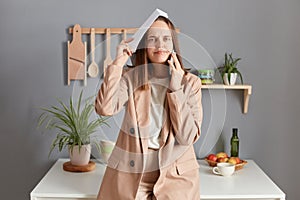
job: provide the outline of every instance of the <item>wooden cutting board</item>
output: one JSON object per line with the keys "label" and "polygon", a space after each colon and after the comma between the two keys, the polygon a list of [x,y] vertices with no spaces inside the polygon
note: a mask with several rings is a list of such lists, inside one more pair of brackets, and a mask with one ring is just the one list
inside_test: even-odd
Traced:
{"label": "wooden cutting board", "polygon": [[69,161],[63,164],[63,168],[65,171],[74,172],[88,172],[94,170],[96,166],[95,162],[91,161],[89,161],[88,165],[83,166],[71,165],[73,164]]}
{"label": "wooden cutting board", "polygon": [[86,69],[86,42],[83,43],[81,37],[81,28],[79,24],[76,24],[73,28],[73,38],[72,42],[68,41],[68,85],[70,85],[70,81],[73,80],[84,80],[84,85],[86,85],[87,76]]}

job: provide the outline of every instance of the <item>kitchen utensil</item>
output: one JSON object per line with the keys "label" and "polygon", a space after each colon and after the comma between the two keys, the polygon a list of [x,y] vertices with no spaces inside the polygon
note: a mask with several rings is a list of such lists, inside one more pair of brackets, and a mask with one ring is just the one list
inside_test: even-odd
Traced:
{"label": "kitchen utensil", "polygon": [[81,28],[79,24],[76,24],[73,28],[73,38],[72,42],[68,41],[67,45],[68,47],[68,85],[70,85],[70,81],[73,80],[84,80],[84,85],[86,85],[86,42],[83,43],[81,39]]}
{"label": "kitchen utensil", "polygon": [[93,28],[91,28],[90,43],[91,41],[90,48],[91,58],[91,62],[88,68],[88,73],[90,77],[95,77],[97,76],[99,72],[99,68],[95,61],[95,29]]}
{"label": "kitchen utensil", "polygon": [[127,30],[125,28],[123,31],[123,40],[126,40],[127,34]]}
{"label": "kitchen utensil", "polygon": [[[125,29],[123,29],[123,38],[121,38],[125,41],[127,38],[127,30]],[[132,66],[132,63],[130,59],[128,59],[126,65]]]}
{"label": "kitchen utensil", "polygon": [[107,28],[106,31],[106,57],[104,61],[103,70],[103,77],[105,76],[105,72],[108,65],[110,65],[113,61],[111,57],[110,50],[110,43],[111,45],[110,36],[111,32],[110,28]]}

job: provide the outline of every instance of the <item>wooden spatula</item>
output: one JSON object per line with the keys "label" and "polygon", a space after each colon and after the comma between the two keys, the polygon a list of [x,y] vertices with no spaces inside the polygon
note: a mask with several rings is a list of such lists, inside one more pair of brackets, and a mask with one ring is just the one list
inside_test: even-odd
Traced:
{"label": "wooden spatula", "polygon": [[108,65],[110,65],[113,61],[111,57],[110,50],[110,43],[111,45],[110,36],[110,28],[107,28],[106,31],[106,57],[104,61],[103,70],[103,78],[105,75],[106,69]]}
{"label": "wooden spatula", "polygon": [[126,40],[127,38],[127,30],[125,28],[123,31],[123,40]]}
{"label": "wooden spatula", "polygon": [[[127,38],[127,30],[125,29],[123,29],[123,38],[121,39],[126,40]],[[127,67],[128,65],[131,66],[132,66],[131,60],[129,58],[126,63]]]}

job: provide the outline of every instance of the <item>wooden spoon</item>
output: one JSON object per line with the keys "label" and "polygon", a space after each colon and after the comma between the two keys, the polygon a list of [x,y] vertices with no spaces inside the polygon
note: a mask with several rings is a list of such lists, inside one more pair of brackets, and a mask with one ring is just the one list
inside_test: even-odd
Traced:
{"label": "wooden spoon", "polygon": [[104,60],[103,73],[103,78],[105,75],[106,69],[108,65],[110,65],[113,61],[111,57],[110,50],[110,43],[111,45],[110,39],[110,35],[111,31],[110,28],[107,28],[106,31],[106,59]]}
{"label": "wooden spoon", "polygon": [[90,77],[95,77],[97,76],[99,72],[99,68],[95,61],[95,29],[93,28],[91,28],[91,33],[90,37],[91,43],[90,48],[91,48],[90,52],[91,50],[91,57],[92,57],[91,59],[92,61],[88,68],[88,73]]}

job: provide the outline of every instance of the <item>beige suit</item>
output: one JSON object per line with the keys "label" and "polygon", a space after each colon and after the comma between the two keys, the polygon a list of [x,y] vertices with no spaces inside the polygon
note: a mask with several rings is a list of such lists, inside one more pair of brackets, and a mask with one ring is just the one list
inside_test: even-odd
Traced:
{"label": "beige suit", "polygon": [[[199,189],[199,166],[196,160],[193,144],[199,137],[202,118],[201,89],[201,82],[199,78],[189,73],[180,80],[179,78],[173,80],[176,86],[176,90],[168,90],[166,98],[165,108],[168,114],[166,116],[161,133],[161,148],[154,153],[148,153],[148,137],[149,119],[150,101],[151,89],[143,90],[134,87],[134,76],[133,69],[124,73],[123,67],[112,65],[107,68],[104,80],[97,96],[95,107],[98,114],[107,116],[113,115],[120,111],[125,105],[125,115],[115,147],[109,160],[107,168],[99,191],[98,200],[134,200],[140,183],[143,172],[148,172],[160,169],[160,175],[154,187],[153,192],[158,200],[196,200],[200,199]],[[158,162],[151,165],[145,163],[151,156],[158,157]]]}

